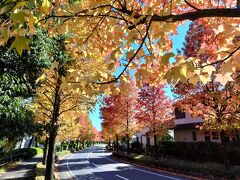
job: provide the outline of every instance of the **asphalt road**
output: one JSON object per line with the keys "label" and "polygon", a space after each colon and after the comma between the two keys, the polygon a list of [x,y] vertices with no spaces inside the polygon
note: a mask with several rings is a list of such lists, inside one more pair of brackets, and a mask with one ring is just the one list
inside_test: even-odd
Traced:
{"label": "asphalt road", "polygon": [[170,174],[162,173],[155,171],[132,165],[120,162],[112,159],[111,157],[111,153],[105,151],[105,145],[98,145],[89,148],[83,151],[72,154],[67,156],[59,162],[58,170],[60,175],[60,179],[65,180],[63,179],[96,180],[184,180],[188,179],[178,176],[174,176]]}

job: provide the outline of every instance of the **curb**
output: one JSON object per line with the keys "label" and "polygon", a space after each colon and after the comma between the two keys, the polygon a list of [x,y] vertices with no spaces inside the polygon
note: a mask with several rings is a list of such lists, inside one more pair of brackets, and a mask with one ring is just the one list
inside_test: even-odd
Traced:
{"label": "curb", "polygon": [[[65,155],[61,157],[56,161],[58,162],[55,162],[54,175],[56,180],[60,180],[60,170],[59,172],[60,168],[59,170],[59,163],[58,165],[59,161],[60,161],[66,157],[71,155],[74,153],[70,153],[70,154]],[[57,169],[57,173],[56,171]]]}
{"label": "curb", "polygon": [[123,159],[120,158],[115,156],[115,155],[112,154],[112,158],[113,156],[115,160],[116,159],[122,162],[130,164],[135,166],[144,168],[149,170],[153,170],[158,172],[161,173],[171,174],[172,175],[179,176],[192,179],[193,180],[205,180],[208,178],[199,177],[195,177],[190,175],[184,174],[178,173],[180,172],[175,172],[173,169],[168,171],[169,170],[165,170],[160,168],[155,167],[147,166],[143,164],[131,161],[130,161]]}

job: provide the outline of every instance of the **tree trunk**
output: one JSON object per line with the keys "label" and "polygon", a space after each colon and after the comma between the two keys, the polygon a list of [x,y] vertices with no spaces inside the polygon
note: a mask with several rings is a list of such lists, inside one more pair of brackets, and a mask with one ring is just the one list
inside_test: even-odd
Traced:
{"label": "tree trunk", "polygon": [[49,140],[49,146],[47,158],[47,162],[45,176],[45,180],[52,180],[54,177],[54,169],[55,153],[55,145],[56,133],[52,132],[54,133],[50,133]]}
{"label": "tree trunk", "polygon": [[77,150],[79,150],[79,140],[77,140],[76,147]]}
{"label": "tree trunk", "polygon": [[46,160],[48,147],[48,137],[46,137],[44,144],[43,155],[42,164],[45,165],[46,164]]}
{"label": "tree trunk", "polygon": [[116,133],[116,152],[118,152],[119,148],[118,139],[118,135]]}
{"label": "tree trunk", "polygon": [[[57,125],[59,116],[60,106],[60,95],[61,91],[60,89],[62,82],[62,75],[57,72],[59,74],[57,74],[58,76],[55,90],[54,95],[53,111],[52,116],[50,129],[49,134],[49,146],[47,158],[47,162],[45,176],[45,180],[52,180],[54,177],[55,151],[55,142],[57,134],[58,127]],[[57,70],[59,71],[62,69],[60,68]]]}
{"label": "tree trunk", "polygon": [[226,134],[224,130],[221,130],[221,136],[222,152],[221,151],[223,159],[224,161],[225,169],[226,173],[229,169],[230,167],[230,164],[227,152],[227,139]]}
{"label": "tree trunk", "polygon": [[129,135],[128,134],[126,135],[127,141],[127,153],[129,156],[130,152],[130,146],[129,139]]}
{"label": "tree trunk", "polygon": [[29,148],[30,148],[33,141],[34,137],[32,136],[29,142],[28,147]]}
{"label": "tree trunk", "polygon": [[155,133],[154,136],[154,145],[155,157],[157,161],[158,159],[158,154],[157,141],[157,137]]}

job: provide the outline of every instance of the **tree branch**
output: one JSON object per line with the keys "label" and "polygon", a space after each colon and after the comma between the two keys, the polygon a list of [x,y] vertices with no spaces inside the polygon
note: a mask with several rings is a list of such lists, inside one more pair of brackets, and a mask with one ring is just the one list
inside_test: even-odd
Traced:
{"label": "tree branch", "polygon": [[200,9],[196,7],[191,4],[186,0],[183,1],[190,7],[198,11],[200,11]]}
{"label": "tree branch", "polygon": [[216,61],[212,63],[207,64],[199,66],[199,68],[202,68],[207,66],[221,63],[227,60],[237,52],[240,48],[240,46],[238,47],[230,53],[229,54],[229,55],[224,58],[224,59]]}
{"label": "tree branch", "polygon": [[133,56],[130,58],[128,62],[125,66],[121,73],[114,79],[110,81],[96,83],[99,84],[107,84],[115,82],[119,81],[118,80],[123,74],[127,69],[128,67],[136,56],[142,47],[145,42],[146,38],[147,38],[148,32],[151,26],[152,20],[153,19],[151,19],[148,26],[147,27],[146,32],[139,47],[138,48],[135,52]]}

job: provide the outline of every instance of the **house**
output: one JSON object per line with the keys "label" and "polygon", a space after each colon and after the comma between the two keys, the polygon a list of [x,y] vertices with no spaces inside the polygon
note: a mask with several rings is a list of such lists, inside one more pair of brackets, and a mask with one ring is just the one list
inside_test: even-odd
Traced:
{"label": "house", "polygon": [[137,133],[136,134],[134,138],[133,137],[133,142],[136,141],[140,143],[141,143],[143,148],[147,148],[145,147],[149,145],[153,146],[154,144],[154,140],[153,136],[149,136],[148,131],[149,133],[149,127],[148,129],[147,127],[143,129]]}
{"label": "house", "polygon": [[[202,131],[195,127],[201,125],[204,121],[201,117],[192,118],[190,114],[186,112],[182,112],[177,109],[175,109],[174,129],[174,141],[177,142],[216,142],[220,143],[221,141],[220,131]],[[235,134],[228,138],[229,141],[239,141],[240,139],[240,134],[238,133],[239,134]]]}

